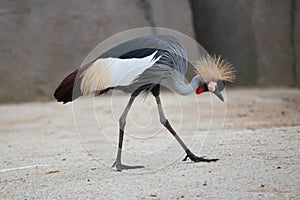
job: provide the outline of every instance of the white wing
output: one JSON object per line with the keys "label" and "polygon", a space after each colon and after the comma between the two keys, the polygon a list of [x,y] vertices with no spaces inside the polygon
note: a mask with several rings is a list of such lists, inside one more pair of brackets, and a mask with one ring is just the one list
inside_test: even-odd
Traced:
{"label": "white wing", "polygon": [[84,95],[88,95],[92,94],[96,91],[100,91],[110,87],[122,86],[126,86],[131,84],[134,79],[144,71],[153,65],[156,61],[160,59],[160,57],[153,59],[157,51],[152,54],[144,58],[132,58],[128,59],[112,58],[102,58],[97,60],[88,68],[83,72],[81,76],[82,78],[80,88]]}

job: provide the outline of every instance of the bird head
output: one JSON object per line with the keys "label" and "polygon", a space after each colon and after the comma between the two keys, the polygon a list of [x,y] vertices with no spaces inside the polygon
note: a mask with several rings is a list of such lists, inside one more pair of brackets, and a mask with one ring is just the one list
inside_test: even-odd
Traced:
{"label": "bird head", "polygon": [[215,94],[221,101],[225,101],[221,93],[222,90],[224,90],[226,81],[231,82],[233,82],[235,78],[235,70],[230,62],[226,61],[228,60],[223,59],[222,60],[220,56],[212,56],[208,55],[207,57],[204,57],[200,59],[196,62],[195,68],[195,72],[199,75],[200,79],[200,83],[198,88],[196,90],[196,94],[199,94],[203,92],[208,91]]}

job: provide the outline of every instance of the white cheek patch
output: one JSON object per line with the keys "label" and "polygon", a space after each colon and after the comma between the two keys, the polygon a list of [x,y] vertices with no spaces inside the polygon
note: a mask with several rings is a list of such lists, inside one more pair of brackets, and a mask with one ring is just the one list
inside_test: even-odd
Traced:
{"label": "white cheek patch", "polygon": [[215,90],[215,88],[217,84],[218,83],[214,81],[210,81],[212,82],[209,82],[208,86],[208,90],[211,92],[214,92]]}

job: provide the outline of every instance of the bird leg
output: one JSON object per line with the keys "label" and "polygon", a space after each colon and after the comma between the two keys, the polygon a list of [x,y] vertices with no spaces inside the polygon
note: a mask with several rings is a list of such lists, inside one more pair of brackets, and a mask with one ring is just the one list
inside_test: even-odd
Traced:
{"label": "bird leg", "polygon": [[119,120],[119,140],[117,156],[116,160],[112,166],[112,167],[116,167],[118,171],[122,171],[124,169],[131,169],[144,168],[144,166],[132,166],[124,165],[121,163],[122,147],[123,142],[124,130],[126,123],[126,118],[128,113],[135,98],[135,96],[131,96],[131,97],[128,103]]}
{"label": "bird leg", "polygon": [[172,127],[169,122],[166,118],[164,114],[160,99],[159,95],[157,95],[155,96],[158,108],[160,118],[160,122],[164,125],[175,138],[179,143],[185,151],[187,154],[183,161],[186,161],[188,157],[189,158],[193,161],[196,162],[213,162],[218,160],[220,159],[207,159],[203,157],[198,157],[193,154],[184,143],[180,137],[177,134]]}

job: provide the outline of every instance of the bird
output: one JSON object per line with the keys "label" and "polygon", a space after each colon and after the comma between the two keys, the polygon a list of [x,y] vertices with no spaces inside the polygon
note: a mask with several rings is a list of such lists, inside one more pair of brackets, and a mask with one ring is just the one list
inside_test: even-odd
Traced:
{"label": "bird", "polygon": [[65,103],[71,102],[81,96],[86,95],[99,96],[104,94],[111,90],[119,90],[130,94],[130,98],[124,110],[119,119],[119,136],[117,154],[116,159],[112,167],[116,167],[117,171],[121,171],[127,169],[132,169],[145,168],[141,165],[132,166],[123,164],[121,160],[122,155],[123,139],[125,133],[126,117],[136,97],[142,93],[152,94],[155,98],[161,124],[171,133],[181,146],[186,153],[185,162],[188,157],[191,161],[198,162],[214,162],[220,159],[209,159],[204,156],[198,157],[189,149],[174,129],[164,113],[162,104],[160,98],[160,90],[162,85],[166,85],[181,95],[187,95],[194,92],[198,95],[205,92],[210,92],[214,94],[222,101],[224,101],[221,91],[225,88],[225,82],[233,82],[235,75],[235,70],[230,62],[218,56],[204,56],[195,62],[194,67],[195,74],[190,82],[186,82],[185,75],[187,71],[188,62],[186,50],[180,40],[173,36],[169,35],[164,35],[154,34],[152,35],[142,36],[131,39],[115,46],[103,53],[93,60],[85,65],[78,68],[67,76],[60,84],[54,92],[54,96],[57,101]]}

